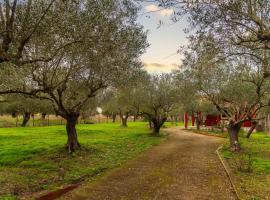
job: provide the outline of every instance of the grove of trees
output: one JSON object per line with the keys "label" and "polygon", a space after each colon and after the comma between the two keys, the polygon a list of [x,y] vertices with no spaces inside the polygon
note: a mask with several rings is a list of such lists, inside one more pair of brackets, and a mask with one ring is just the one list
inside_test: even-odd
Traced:
{"label": "grove of trees", "polygon": [[5,1],[0,6],[1,37],[0,54],[1,67],[0,74],[1,78],[0,89],[0,94],[20,94],[50,101],[56,114],[67,120],[66,127],[68,139],[67,144],[69,152],[74,151],[80,147],[75,127],[80,113],[90,100],[96,96],[98,92],[108,87],[116,85],[124,74],[133,72],[141,68],[141,62],[139,58],[147,46],[146,35],[141,25],[136,24],[137,8],[132,2],[119,0],[119,1],[102,0],[98,1],[83,1],[79,0],[73,1],[52,0],[48,1]]}
{"label": "grove of trees", "polygon": [[158,135],[165,121],[170,117],[177,116],[180,112],[187,111],[195,115],[198,129],[202,123],[200,116],[201,112],[219,113],[226,118],[228,134],[232,151],[237,151],[241,149],[238,136],[243,123],[250,120],[254,125],[248,134],[248,138],[260,118],[261,114],[270,104],[269,86],[270,68],[270,4],[268,0],[256,1],[234,1],[193,2],[170,0],[154,0],[160,8],[170,8],[175,10],[172,19],[175,23],[183,16],[187,18],[191,25],[186,30],[189,34],[189,43],[178,51],[184,56],[183,62],[179,69],[169,74],[148,75],[143,69],[143,64],[140,58],[148,46],[147,39],[147,33],[137,21],[139,8],[137,3],[142,1],[118,0],[114,1],[108,0],[52,0],[48,1],[32,0],[21,1],[17,0],[0,2],[0,109],[2,113],[19,114],[24,116],[22,126],[26,126],[31,114],[40,113],[44,116],[48,113],[53,113],[66,119],[67,146],[68,152],[73,152],[80,148],[76,127],[79,117],[84,118],[92,114],[98,105],[103,109],[103,113],[111,117],[115,122],[116,114],[120,116],[123,128],[128,126],[128,119],[132,116],[135,121],[138,117],[148,120],[154,134]]}
{"label": "grove of trees", "polygon": [[175,9],[172,20],[177,23],[183,16],[187,17],[190,23],[190,27],[185,30],[190,33],[189,40],[189,44],[178,51],[184,55],[183,66],[177,73],[185,77],[184,82],[189,81],[195,89],[194,94],[199,95],[201,99],[207,99],[223,115],[227,117],[227,128],[230,139],[231,149],[238,152],[241,149],[238,137],[242,124],[246,121],[251,121],[255,124],[260,119],[259,116],[261,111],[270,105],[269,86],[270,24],[270,3],[268,0],[256,1],[251,0],[243,1],[222,1],[204,2],[199,1],[195,2],[168,0],[156,1],[160,7]]}

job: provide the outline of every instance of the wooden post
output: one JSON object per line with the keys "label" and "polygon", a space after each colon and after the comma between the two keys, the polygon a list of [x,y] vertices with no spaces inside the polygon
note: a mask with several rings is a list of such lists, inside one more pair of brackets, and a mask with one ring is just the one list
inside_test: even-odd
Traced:
{"label": "wooden post", "polygon": [[186,111],[184,114],[184,126],[186,130],[188,127],[188,114]]}

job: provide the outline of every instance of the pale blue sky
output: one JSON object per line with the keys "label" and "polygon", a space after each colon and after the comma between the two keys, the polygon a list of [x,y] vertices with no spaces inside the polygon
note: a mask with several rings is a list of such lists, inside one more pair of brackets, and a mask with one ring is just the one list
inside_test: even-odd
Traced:
{"label": "pale blue sky", "polygon": [[[180,65],[181,61],[181,56],[176,53],[180,46],[187,43],[186,35],[183,30],[183,29],[188,27],[188,23],[186,19],[183,19],[176,23],[173,23],[170,19],[171,15],[173,11],[168,9],[166,10],[158,11],[150,13],[145,14],[141,14],[138,19],[138,22],[143,25],[145,29],[149,30],[148,37],[148,41],[150,45],[146,53],[142,56],[142,60],[145,64],[145,68],[150,72],[169,72],[173,69],[177,68],[177,65]],[[154,4],[149,3],[142,5],[143,9],[142,8],[141,13],[145,13],[149,11],[154,11],[160,9]],[[159,28],[159,23],[160,19],[164,24]]]}

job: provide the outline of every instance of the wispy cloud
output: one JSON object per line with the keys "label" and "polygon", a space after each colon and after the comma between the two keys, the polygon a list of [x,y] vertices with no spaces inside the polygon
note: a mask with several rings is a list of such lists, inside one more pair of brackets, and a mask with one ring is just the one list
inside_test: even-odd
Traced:
{"label": "wispy cloud", "polygon": [[146,6],[145,9],[147,12],[155,12],[163,17],[167,16],[171,16],[169,15],[173,14],[173,10],[171,9],[169,9],[161,8],[153,4]]}
{"label": "wispy cloud", "polygon": [[178,69],[179,65],[180,64],[170,64],[154,63],[144,63],[144,64],[145,71],[146,69],[149,73],[162,72],[169,73],[173,70]]}

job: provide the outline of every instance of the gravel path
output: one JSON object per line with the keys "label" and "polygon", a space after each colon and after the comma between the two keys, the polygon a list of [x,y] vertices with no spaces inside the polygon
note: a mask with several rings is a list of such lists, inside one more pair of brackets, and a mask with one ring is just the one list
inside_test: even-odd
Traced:
{"label": "gravel path", "polygon": [[225,200],[236,199],[224,170],[215,152],[219,145],[221,139],[186,132],[178,128],[166,129],[170,134],[167,140],[145,152],[135,159],[96,182],[80,188],[68,195],[63,199],[84,200],[175,200]]}

